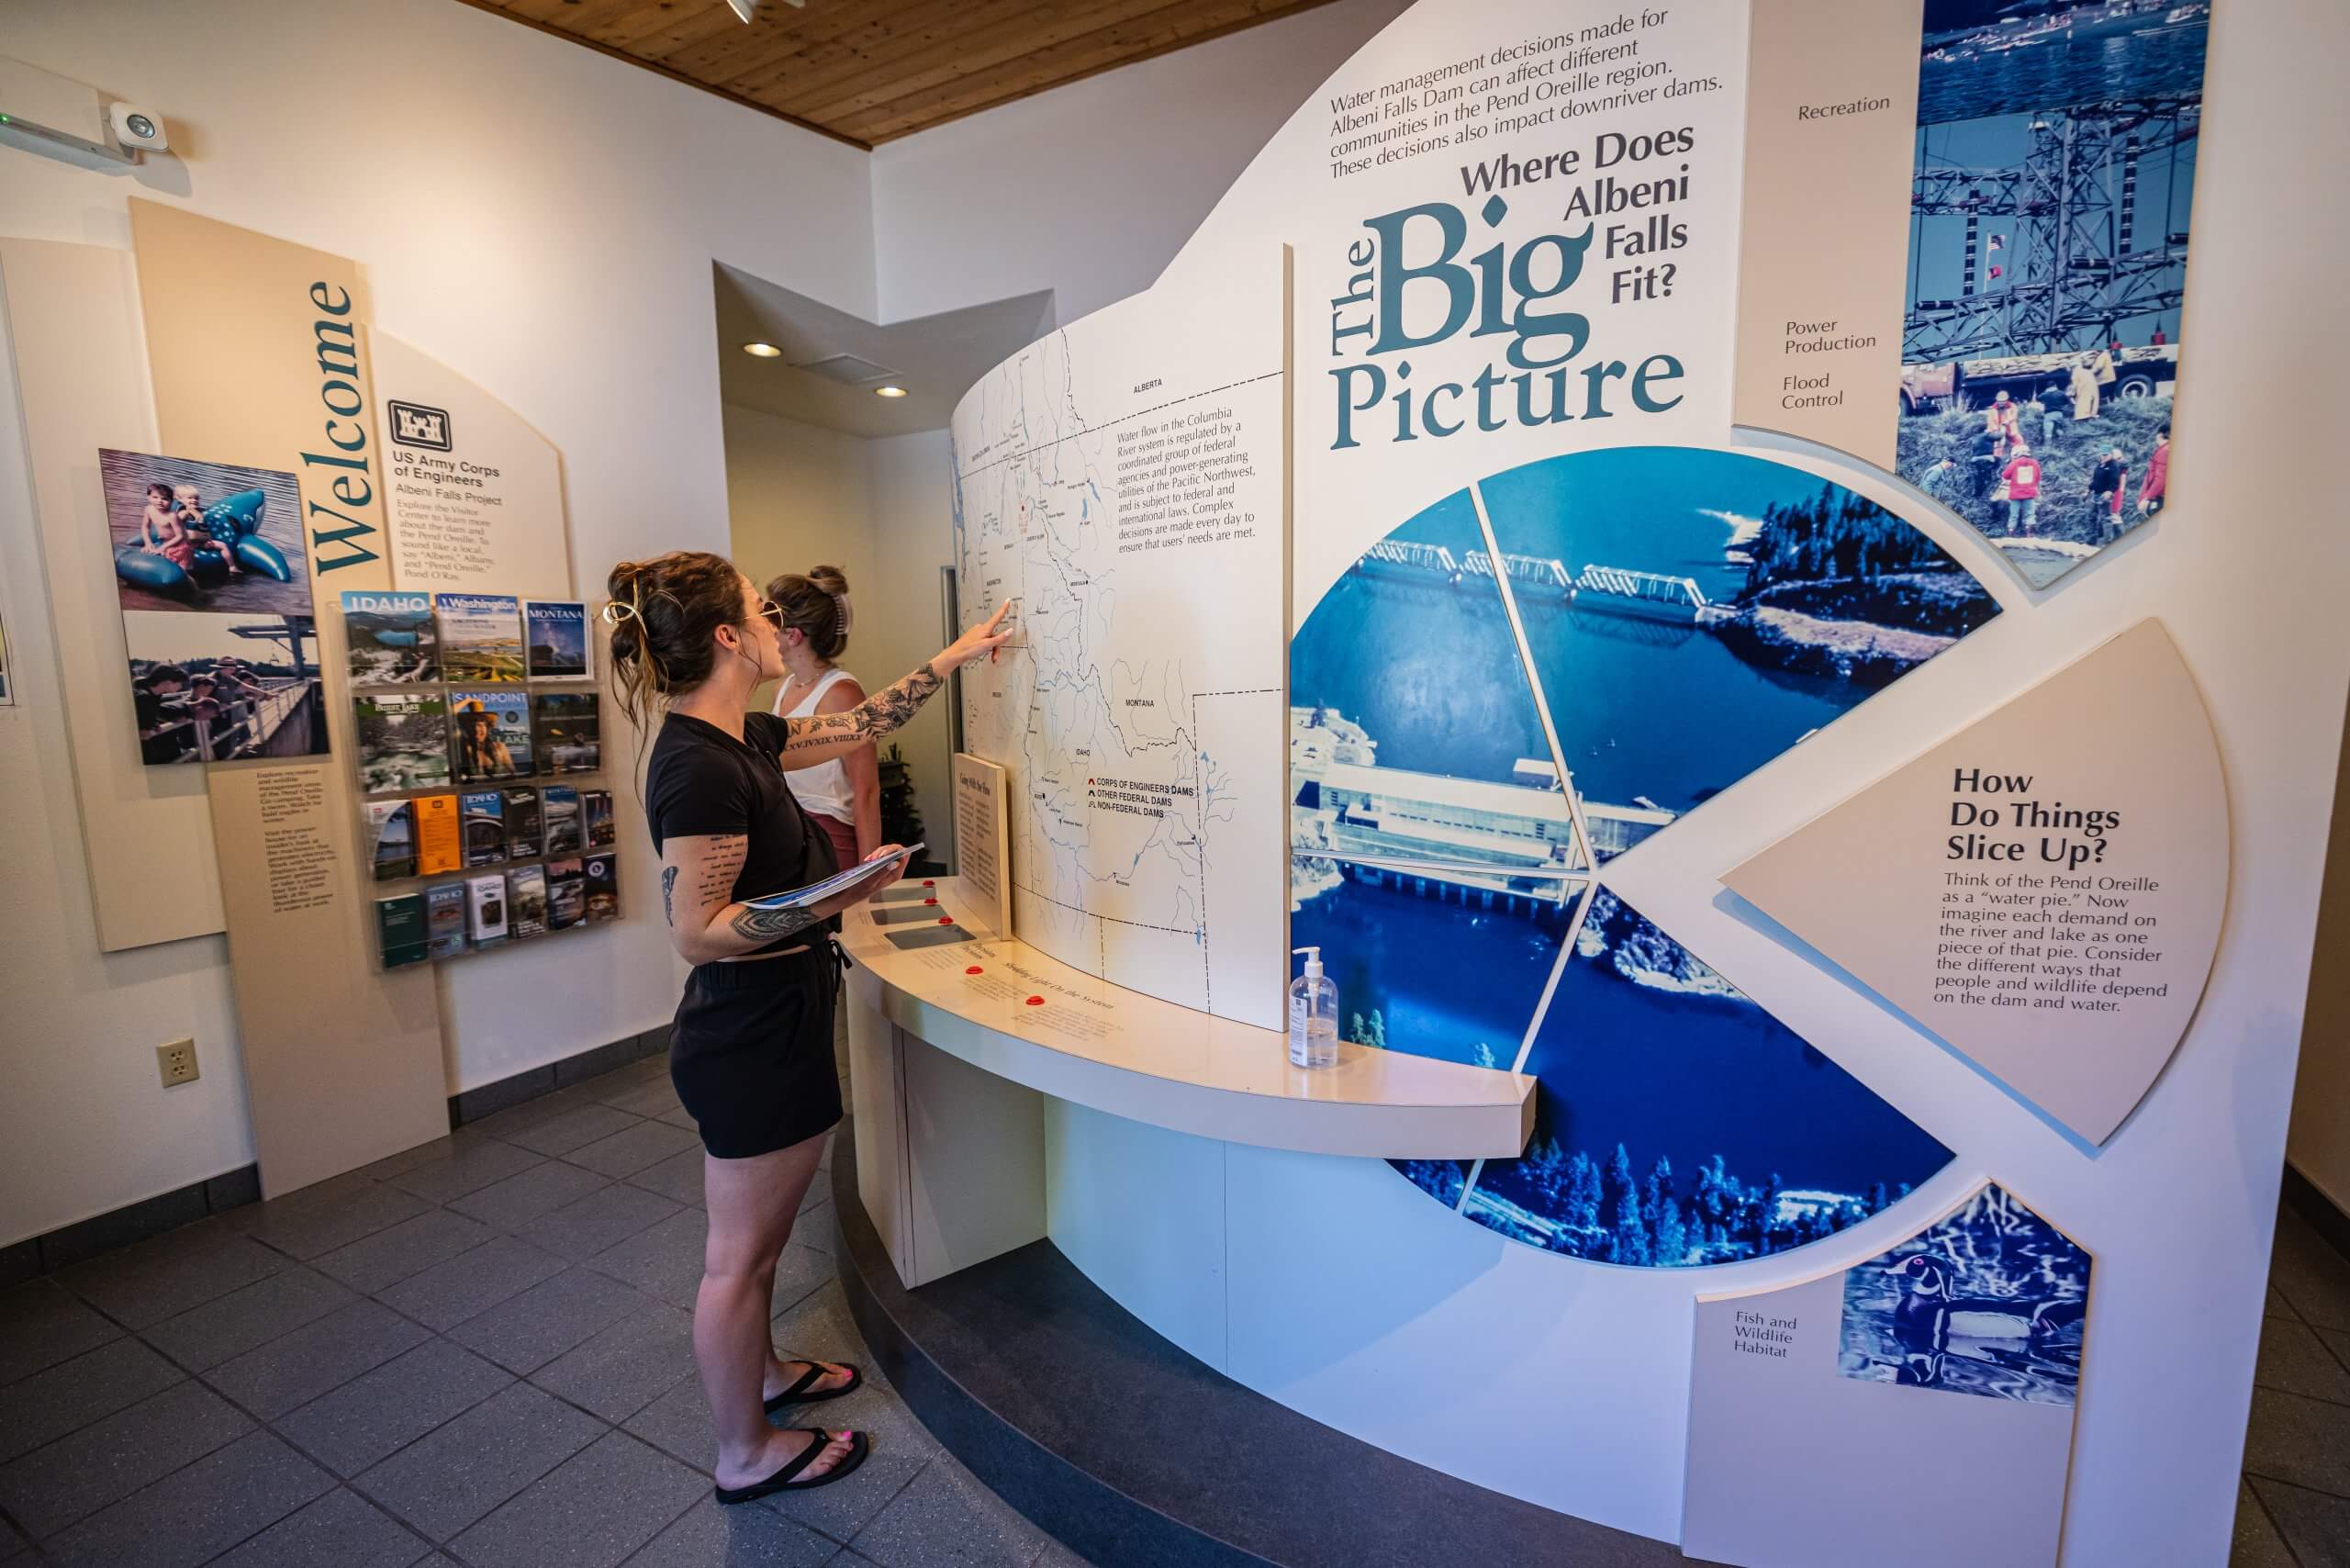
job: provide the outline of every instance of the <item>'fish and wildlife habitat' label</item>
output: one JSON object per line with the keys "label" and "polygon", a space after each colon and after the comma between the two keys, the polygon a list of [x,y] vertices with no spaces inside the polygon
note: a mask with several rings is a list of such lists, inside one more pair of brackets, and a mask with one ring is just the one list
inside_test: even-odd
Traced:
{"label": "'fish and wildlife habitat' label", "polygon": [[1783,1361],[1787,1359],[1795,1344],[1800,1319],[1793,1316],[1776,1316],[1758,1310],[1740,1307],[1733,1313],[1731,1349],[1739,1353]]}

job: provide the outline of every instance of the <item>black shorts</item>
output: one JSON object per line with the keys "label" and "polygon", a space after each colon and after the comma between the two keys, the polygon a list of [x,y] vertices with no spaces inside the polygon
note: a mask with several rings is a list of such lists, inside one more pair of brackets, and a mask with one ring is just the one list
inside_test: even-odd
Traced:
{"label": "black shorts", "polygon": [[693,969],[673,1022],[669,1071],[681,1102],[696,1121],[708,1154],[722,1159],[744,1159],[778,1150],[822,1134],[842,1120],[843,1103],[834,1057],[834,1021],[840,978],[828,943],[820,940],[807,952],[753,961],[707,964]]}

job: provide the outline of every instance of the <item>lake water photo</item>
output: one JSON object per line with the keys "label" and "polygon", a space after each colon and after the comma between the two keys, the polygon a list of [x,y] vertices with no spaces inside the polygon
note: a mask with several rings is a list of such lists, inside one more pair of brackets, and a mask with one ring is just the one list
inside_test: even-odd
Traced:
{"label": "lake water photo", "polygon": [[[1342,1034],[1374,1047],[1533,1073],[1539,1081],[1537,1133],[1525,1157],[1467,1170],[1451,1161],[1398,1161],[1407,1180],[1484,1226],[1542,1249],[1627,1266],[1686,1266],[1768,1254],[1830,1235],[1892,1202],[1948,1161],[1950,1152],[1605,889],[1606,866],[1998,614],[1983,586],[1908,522],[1851,491],[1785,465],[1740,454],[1660,446],[1572,454],[1496,475],[1398,523],[1326,593],[1293,637],[1291,669],[1292,946],[1319,946],[1340,994]],[[1516,605],[1531,670],[1510,623]]]}

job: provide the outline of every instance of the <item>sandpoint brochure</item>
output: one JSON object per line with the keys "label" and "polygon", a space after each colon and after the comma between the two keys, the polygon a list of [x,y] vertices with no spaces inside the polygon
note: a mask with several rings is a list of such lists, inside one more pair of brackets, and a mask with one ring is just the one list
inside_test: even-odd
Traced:
{"label": "sandpoint brochure", "polygon": [[449,700],[450,730],[456,781],[464,783],[531,777],[533,767],[528,697],[525,692],[474,689],[452,690]]}

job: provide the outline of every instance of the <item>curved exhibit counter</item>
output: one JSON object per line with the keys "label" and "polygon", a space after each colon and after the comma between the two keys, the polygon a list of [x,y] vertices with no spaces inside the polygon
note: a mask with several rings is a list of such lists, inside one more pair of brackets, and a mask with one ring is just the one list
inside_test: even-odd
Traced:
{"label": "curved exhibit counter", "polygon": [[861,1193],[903,1282],[915,1286],[1046,1236],[1045,1098],[1196,1137],[1302,1153],[1383,1159],[1471,1159],[1516,1156],[1532,1131],[1532,1078],[1344,1043],[1336,1067],[1308,1070],[1289,1065],[1283,1034],[1208,1015],[1111,984],[1051,958],[1021,940],[981,935],[973,904],[954,878],[901,885],[844,917]]}
{"label": "curved exhibit counter", "polygon": [[[857,1320],[882,1367],[934,1435],[990,1485],[1052,1533],[1102,1562],[1250,1564],[1426,1561],[1466,1551],[1470,1561],[1679,1562],[1673,1549],[1497,1494],[1343,1434],[1231,1379],[1165,1335],[1165,1294],[1225,1288],[1202,1251],[1166,1243],[1200,1171],[1179,1157],[1141,1182],[1086,1129],[1130,1124],[1135,1135],[1203,1151],[1231,1144],[1295,1155],[1472,1160],[1516,1155],[1531,1130],[1531,1078],[1346,1044],[1334,1069],[1291,1068],[1282,1034],[1219,1019],[1106,983],[1012,940],[980,935],[974,904],[956,879],[901,884],[844,917],[854,1115],[835,1160],[839,1270]],[[1063,1255],[1054,1217],[1085,1234],[1108,1227],[1149,1239],[1156,1284],[1136,1291],[1078,1234]]]}

